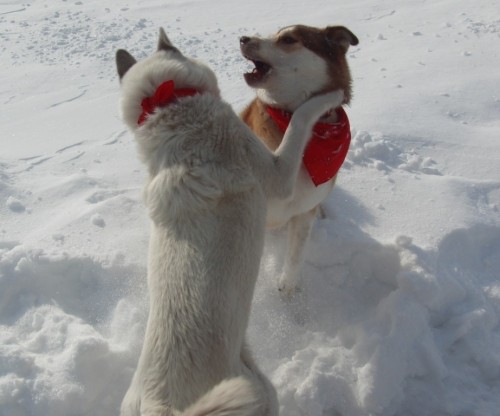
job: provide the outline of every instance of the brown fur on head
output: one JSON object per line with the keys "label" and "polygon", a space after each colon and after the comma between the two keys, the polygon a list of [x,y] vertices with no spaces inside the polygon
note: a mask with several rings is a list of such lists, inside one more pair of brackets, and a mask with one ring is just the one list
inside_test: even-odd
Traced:
{"label": "brown fur on head", "polygon": [[243,56],[255,64],[255,69],[251,72],[244,75],[249,86],[257,89],[258,96],[266,103],[293,110],[304,101],[316,94],[341,88],[344,92],[345,103],[349,103],[351,98],[351,77],[347,62],[346,55],[349,46],[359,44],[358,38],[348,29],[342,26],[330,26],[322,29],[301,25],[296,25],[283,28],[270,38],[244,37],[240,39],[241,49]]}
{"label": "brown fur on head", "polygon": [[[343,26],[330,26],[322,29],[301,25],[292,26],[292,31],[286,31],[283,28],[278,34],[278,42],[287,39],[284,43],[290,43],[284,48],[296,48],[300,45],[304,46],[323,58],[327,63],[331,82],[325,90],[334,90],[340,88],[344,90],[344,102],[349,104],[352,93],[352,81],[346,57],[346,53],[349,47],[357,45],[360,41],[353,33]],[[283,36],[279,36],[280,32],[284,32]]]}

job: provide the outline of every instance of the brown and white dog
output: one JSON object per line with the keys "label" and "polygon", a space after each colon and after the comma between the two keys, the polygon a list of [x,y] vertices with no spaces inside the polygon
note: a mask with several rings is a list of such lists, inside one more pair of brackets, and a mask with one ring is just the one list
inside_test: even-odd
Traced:
{"label": "brown and white dog", "polygon": [[[271,150],[277,149],[282,140],[287,118],[304,102],[312,96],[329,91],[339,89],[344,92],[344,104],[349,104],[351,97],[351,77],[346,57],[349,46],[358,44],[358,38],[344,26],[332,26],[322,29],[300,25],[294,25],[282,29],[273,36],[266,38],[244,36],[240,38],[241,54],[255,66],[252,72],[244,74],[247,84],[256,90],[256,97],[240,115],[243,120]],[[350,140],[349,122],[341,106],[326,115],[318,126],[317,137],[312,138],[304,155],[303,163],[296,182],[294,195],[285,200],[273,199],[268,202],[267,226],[273,228],[288,225],[288,244],[282,274],[279,280],[279,289],[289,297],[298,289],[300,273],[306,243],[320,204],[330,193],[335,183],[337,172],[347,153]]]}

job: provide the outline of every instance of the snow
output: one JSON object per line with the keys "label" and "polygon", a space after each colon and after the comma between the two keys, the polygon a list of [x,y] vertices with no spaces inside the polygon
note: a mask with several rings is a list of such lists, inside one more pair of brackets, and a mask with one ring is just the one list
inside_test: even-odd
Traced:
{"label": "snow", "polygon": [[243,34],[269,34],[288,24],[345,25],[359,37],[361,44],[348,52],[354,83],[354,99],[348,111],[353,131],[353,143],[335,189],[325,204],[326,217],[315,223],[302,275],[303,291],[292,301],[283,300],[276,289],[283,258],[284,232],[268,233],[249,329],[249,342],[257,360],[278,390],[282,414],[320,416],[499,416],[500,410],[500,136],[499,55],[500,22],[496,0],[385,1],[355,0],[273,3],[261,0],[237,4],[224,0],[206,2],[182,0],[137,2],[85,1],[4,0],[0,5],[0,122],[3,127],[0,158],[0,416],[115,415],[133,372],[140,349],[148,305],[145,284],[149,222],[140,195],[146,172],[138,160],[133,140],[121,121],[118,111],[119,87],[114,64],[114,50],[124,47],[140,58],[153,52],[160,24],[183,51],[210,64],[217,74],[224,98],[239,111],[254,96],[241,77],[248,66],[239,54],[238,39]]}

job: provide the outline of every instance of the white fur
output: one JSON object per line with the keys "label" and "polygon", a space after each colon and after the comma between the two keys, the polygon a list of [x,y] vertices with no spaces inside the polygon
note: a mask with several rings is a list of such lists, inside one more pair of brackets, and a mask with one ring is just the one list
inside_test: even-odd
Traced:
{"label": "white fur", "polygon": [[327,67],[323,59],[309,50],[304,48],[289,54],[277,53],[274,49],[272,42],[268,41],[261,42],[260,54],[265,61],[271,63],[273,68],[270,75],[265,88],[257,88],[257,96],[263,101],[271,105],[279,106],[290,111],[294,111],[315,92],[320,90],[326,86],[328,81]]}
{"label": "white fur", "polygon": [[[121,416],[153,416],[180,415],[189,416],[276,415],[278,410],[275,389],[253,362],[245,346],[245,334],[262,251],[267,201],[268,197],[287,197],[292,193],[305,143],[314,122],[323,112],[342,101],[343,93],[336,92],[310,100],[296,111],[280,148],[273,155],[250,131],[227,104],[220,100],[215,76],[207,67],[184,57],[177,51],[161,51],[131,67],[122,79],[123,93],[122,107],[126,123],[135,134],[140,154],[149,171],[149,179],[145,189],[145,200],[153,223],[149,248],[148,275],[150,309],[143,347],[136,372],[121,407]],[[156,110],[140,128],[136,125],[141,98],[151,94],[160,83],[171,79],[180,87],[193,87],[205,92]]]}
{"label": "white fur", "polygon": [[[275,36],[267,38],[254,38],[256,49],[250,48],[250,58],[254,58],[270,64],[272,68],[262,84],[256,87],[257,96],[266,103],[292,112],[315,93],[325,88],[329,83],[328,67],[323,59],[307,48],[302,48],[289,52],[285,52],[276,47]],[[283,36],[293,28],[281,30],[280,35]]]}

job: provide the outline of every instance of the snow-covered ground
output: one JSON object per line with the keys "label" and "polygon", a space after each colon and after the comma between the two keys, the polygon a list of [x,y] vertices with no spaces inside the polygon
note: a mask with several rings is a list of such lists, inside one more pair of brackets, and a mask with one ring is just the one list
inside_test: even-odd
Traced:
{"label": "snow-covered ground", "polygon": [[326,205],[327,217],[315,223],[303,273],[303,292],[291,302],[283,302],[276,289],[285,236],[279,232],[268,235],[249,331],[249,340],[258,361],[277,387],[283,416],[500,416],[500,48],[500,10],[497,0],[420,0],[376,2],[372,0],[253,1],[249,2],[184,0],[120,2],[108,0],[4,0],[0,2],[0,332],[0,416],[114,416],[131,377],[140,349],[146,314],[145,269],[149,224],[140,194],[146,171],[137,159],[134,142],[118,116],[119,87],[114,64],[114,51],[122,46],[141,58],[153,51],[160,24],[183,51],[210,64],[217,73],[224,98],[240,111],[253,95],[241,77],[248,64],[239,55],[238,38],[244,34],[268,34],[288,24],[345,25],[359,37],[361,43],[348,53],[354,80],[354,99],[348,111],[353,129],[353,144],[335,189]]}

